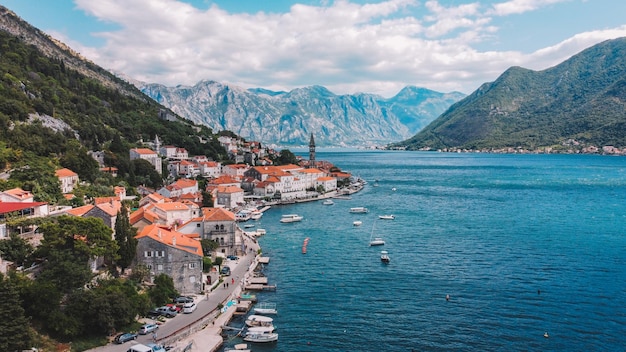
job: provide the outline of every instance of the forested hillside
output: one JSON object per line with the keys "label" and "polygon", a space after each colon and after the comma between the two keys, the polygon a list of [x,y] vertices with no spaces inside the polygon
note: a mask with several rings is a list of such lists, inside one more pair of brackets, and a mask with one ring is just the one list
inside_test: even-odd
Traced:
{"label": "forested hillside", "polygon": [[409,149],[438,148],[497,149],[510,147],[527,149],[550,148],[554,150],[579,150],[587,146],[605,146],[626,147],[626,37],[601,43],[589,48],[556,66],[542,71],[534,71],[518,67],[512,67],[501,75],[496,81],[485,84],[469,96],[450,107],[447,111],[412,138],[395,146]]}
{"label": "forested hillside", "polygon": [[[225,152],[210,129],[182,120],[170,121],[160,117],[174,115],[130,85],[111,75],[111,79],[124,86],[125,90],[104,86],[101,82],[70,69],[62,61],[42,55],[38,48],[24,44],[22,40],[0,30],[0,69],[3,73],[0,84],[0,170],[15,170],[6,181],[0,181],[0,189],[18,186],[31,190],[39,188],[36,194],[40,200],[54,202],[60,199],[60,194],[52,189],[46,189],[55,168],[66,167],[78,173],[81,180],[92,182],[102,178],[95,160],[87,154],[88,150],[105,150],[107,166],[118,167],[121,179],[132,186],[151,181],[135,169],[129,158],[129,149],[139,145],[140,141],[151,141],[158,135],[161,141],[186,148],[191,155],[206,155],[217,160],[225,158]],[[26,174],[23,169],[27,164],[30,168]],[[125,93],[134,90],[136,94]]]}

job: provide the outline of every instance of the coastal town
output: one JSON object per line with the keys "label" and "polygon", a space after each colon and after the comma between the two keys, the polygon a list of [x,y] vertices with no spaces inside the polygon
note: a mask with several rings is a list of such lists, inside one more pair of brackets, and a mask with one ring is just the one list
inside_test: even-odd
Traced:
{"label": "coastal town", "polygon": [[[244,142],[231,137],[220,137],[220,143],[231,153],[234,163],[222,164],[202,156],[189,156],[185,149],[169,145],[161,146],[157,136],[154,141],[130,150],[130,158],[147,160],[159,172],[167,169],[169,183],[161,188],[138,187],[136,195],[129,195],[124,187],[116,186],[112,191],[114,196],[93,198],[80,207],[61,206],[34,201],[35,194],[18,187],[0,192],[0,239],[6,239],[16,231],[36,248],[45,237],[36,226],[14,228],[7,224],[7,219],[64,216],[101,219],[115,237],[116,224],[122,208],[127,209],[129,225],[136,229],[136,254],[132,264],[122,275],[132,275],[134,268],[147,268],[149,273],[146,284],[152,284],[157,276],[164,274],[172,278],[175,290],[185,297],[191,297],[198,311],[184,326],[168,329],[168,319],[140,318],[140,323],[157,324],[161,331],[143,342],[172,347],[174,351],[214,351],[222,344],[221,329],[235,313],[250,310],[252,300],[241,299],[250,291],[272,289],[265,278],[259,278],[255,271],[260,264],[269,264],[269,258],[263,256],[256,238],[266,233],[262,228],[249,232],[245,221],[260,219],[265,211],[273,206],[349,196],[363,187],[363,182],[342,171],[328,162],[315,160],[315,138],[311,135],[308,159],[298,158],[298,162],[275,166],[257,142]],[[72,199],[74,190],[81,182],[75,172],[66,168],[57,170],[56,175],[65,198]],[[0,270],[4,275],[10,270],[24,270],[32,273],[36,268],[16,268],[14,264],[0,257]],[[106,272],[102,258],[95,258],[89,262],[94,277]],[[100,163],[102,172],[114,174],[117,170],[104,165],[100,153],[95,152],[91,154]],[[211,240],[217,244],[213,253],[204,253],[200,240]],[[208,255],[212,262],[222,263],[208,272],[203,269],[204,258]],[[104,351],[121,351],[117,345],[112,344],[96,349]],[[198,179],[204,179],[205,187],[201,190]],[[196,345],[201,341],[202,349],[192,347],[195,341]]]}

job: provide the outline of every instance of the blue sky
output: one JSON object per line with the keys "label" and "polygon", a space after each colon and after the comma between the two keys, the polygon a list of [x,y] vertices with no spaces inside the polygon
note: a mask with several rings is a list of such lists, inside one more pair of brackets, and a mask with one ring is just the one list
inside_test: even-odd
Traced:
{"label": "blue sky", "polygon": [[391,96],[408,84],[444,92],[459,91],[469,94],[483,83],[493,81],[508,67],[517,66],[538,70],[546,69],[603,40],[626,36],[626,1],[604,0],[379,0],[300,0],[217,0],[0,0],[0,4],[12,10],[29,23],[64,42],[84,56],[105,68],[140,81],[168,85],[192,85],[201,80],[213,80],[245,87],[260,87],[276,90],[288,90],[309,85],[324,85],[337,94],[365,92]]}

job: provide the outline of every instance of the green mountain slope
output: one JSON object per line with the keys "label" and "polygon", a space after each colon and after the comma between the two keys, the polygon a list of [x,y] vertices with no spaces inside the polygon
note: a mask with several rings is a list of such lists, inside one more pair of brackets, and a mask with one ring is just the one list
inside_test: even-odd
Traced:
{"label": "green mountain slope", "polygon": [[[210,129],[181,119],[145,95],[133,86],[94,64],[81,58],[61,44],[56,42],[6,9],[0,8],[0,172],[11,169],[23,170],[24,165],[38,170],[36,178],[58,167],[68,167],[77,172],[82,180],[93,181],[100,177],[97,163],[87,154],[88,150],[104,151],[107,166],[117,167],[123,180],[127,181],[131,186],[143,183],[142,175],[137,175],[129,158],[129,148],[141,146],[141,141],[152,141],[157,134],[164,144],[173,144],[187,149],[191,155],[206,155],[217,160],[225,159],[225,152]],[[37,187],[26,183],[24,174],[20,182],[0,181],[0,189],[19,186],[28,187]],[[56,202],[58,195],[46,201]],[[34,184],[46,184],[41,179]]]}
{"label": "green mountain slope", "polygon": [[560,148],[571,148],[571,144],[601,146],[610,145],[618,147],[626,147],[626,37],[603,42],[585,50],[556,66],[542,71],[534,71],[518,67],[511,67],[494,82],[484,84],[469,96],[450,107],[446,112],[409,140],[397,144],[392,147],[404,147],[410,150],[434,148],[499,149],[508,147],[533,149],[545,147]]}

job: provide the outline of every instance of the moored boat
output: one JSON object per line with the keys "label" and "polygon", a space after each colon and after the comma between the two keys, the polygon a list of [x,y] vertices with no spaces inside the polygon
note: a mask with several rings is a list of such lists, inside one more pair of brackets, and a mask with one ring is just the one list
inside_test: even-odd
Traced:
{"label": "moored boat", "polygon": [[223,352],[251,352],[250,348],[249,350],[247,344],[236,344],[234,347],[234,349],[227,349]]}
{"label": "moored boat", "polygon": [[389,263],[390,262],[390,258],[387,251],[381,251],[381,258],[380,256],[381,262],[385,263]]}
{"label": "moored boat", "polygon": [[248,333],[243,337],[244,341],[260,343],[273,342],[278,340],[278,334],[276,333]]}
{"label": "moored boat", "polygon": [[265,303],[261,303],[256,307],[254,309],[254,313],[262,315],[277,314],[276,303],[263,302]]}
{"label": "moored boat", "polygon": [[350,213],[368,213],[369,210],[365,207],[354,207],[349,209]]}
{"label": "moored boat", "polygon": [[273,319],[269,317],[261,315],[251,315],[245,321],[246,325],[251,327],[254,326],[272,326],[273,324]]}
{"label": "moored boat", "polygon": [[380,246],[385,244],[385,242],[382,238],[378,237],[376,237],[371,239],[369,245],[372,246]]}
{"label": "moored boat", "polygon": [[360,226],[362,223],[363,222],[358,220],[353,222],[353,226]]}
{"label": "moored boat", "polygon": [[393,220],[395,219],[395,215],[379,215],[379,219],[388,220]]}
{"label": "moored boat", "polygon": [[303,217],[297,214],[285,214],[284,216],[283,214],[280,220],[281,223],[286,223],[297,222],[302,221]]}

